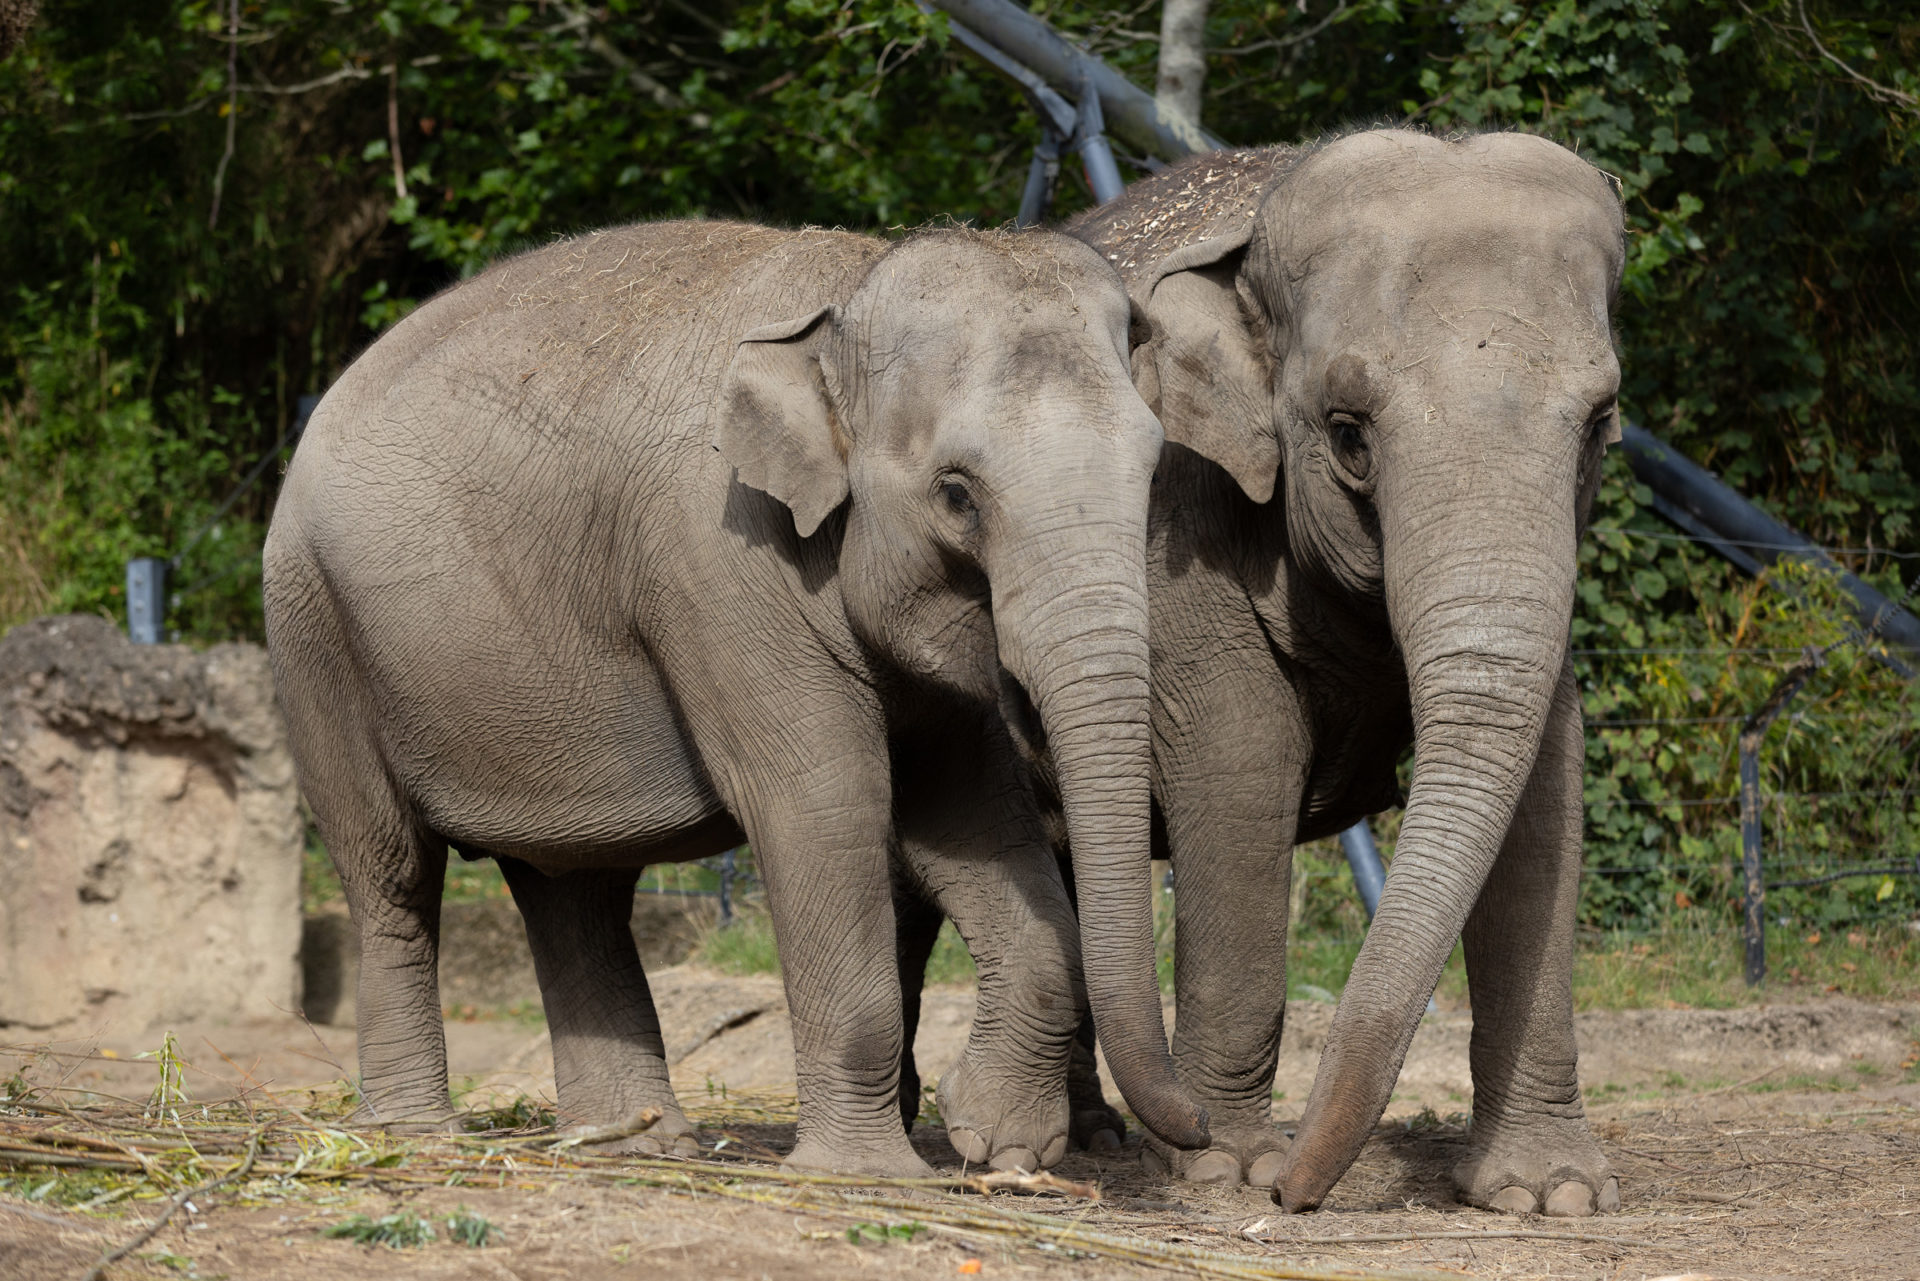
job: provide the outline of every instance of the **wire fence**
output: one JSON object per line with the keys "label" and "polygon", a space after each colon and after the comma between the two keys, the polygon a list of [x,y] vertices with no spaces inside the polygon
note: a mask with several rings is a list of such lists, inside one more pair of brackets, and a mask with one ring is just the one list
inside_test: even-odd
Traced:
{"label": "wire fence", "polygon": [[749,897],[758,897],[761,886],[750,847],[740,846],[718,855],[685,863],[655,865],[649,868],[636,886],[636,893],[672,897],[717,899],[719,921],[723,926],[734,919],[736,905]]}
{"label": "wire fence", "polygon": [[[1808,914],[1827,924],[1908,920],[1920,913],[1914,885],[1920,874],[1920,728],[1910,671],[1889,659],[1878,633],[1920,594],[1919,574],[1896,601],[1883,603],[1865,627],[1848,624],[1823,646],[1594,646],[1575,651],[1587,674],[1605,674],[1597,693],[1613,706],[1589,718],[1588,849],[1602,854],[1585,869],[1589,905],[1644,908],[1663,892],[1679,910],[1716,898],[1739,909],[1748,982],[1764,979],[1767,924],[1792,925]],[[1704,714],[1632,714],[1651,701],[1655,713],[1679,691],[1695,701],[1706,696],[1694,680],[1710,663],[1719,669]],[[1851,648],[1862,661],[1838,671],[1814,708],[1790,706],[1837,654]],[[1738,791],[1676,796],[1701,782],[1723,779],[1729,758],[1738,759]],[[1879,549],[1839,549],[1909,559],[1913,556]],[[1764,696],[1756,696],[1754,676],[1772,675]],[[1768,739],[1776,719],[1787,732]],[[1906,678],[1890,686],[1888,671]]]}

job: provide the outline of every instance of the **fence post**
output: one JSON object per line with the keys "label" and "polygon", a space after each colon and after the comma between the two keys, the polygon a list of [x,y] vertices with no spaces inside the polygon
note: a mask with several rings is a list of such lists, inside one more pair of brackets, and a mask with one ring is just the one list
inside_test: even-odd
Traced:
{"label": "fence post", "polygon": [[732,919],[731,894],[732,884],[736,875],[736,849],[729,849],[722,856],[719,878],[719,920],[721,925],[729,924]]}
{"label": "fence post", "polygon": [[1757,987],[1765,978],[1765,890],[1762,859],[1762,826],[1758,755],[1768,727],[1824,661],[1824,652],[1808,646],[1801,659],[1781,674],[1766,700],[1743,723],[1739,737],[1742,860],[1744,877],[1743,926],[1745,983]]}
{"label": "fence post", "polygon": [[141,557],[127,560],[125,585],[129,637],[135,645],[158,645],[163,639],[168,562],[161,558]]}

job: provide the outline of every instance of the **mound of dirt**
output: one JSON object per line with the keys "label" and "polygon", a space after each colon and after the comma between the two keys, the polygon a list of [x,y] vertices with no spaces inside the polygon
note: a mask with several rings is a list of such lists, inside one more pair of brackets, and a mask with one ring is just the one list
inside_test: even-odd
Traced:
{"label": "mound of dirt", "polygon": [[303,833],[293,772],[264,650],[252,645],[221,645],[199,654],[183,646],[136,646],[102,617],[75,615],[39,619],[12,629],[0,642],[0,1026],[55,1034],[108,1022],[153,1025],[210,1018],[218,1012],[263,1016],[293,1008],[298,996],[299,886]]}

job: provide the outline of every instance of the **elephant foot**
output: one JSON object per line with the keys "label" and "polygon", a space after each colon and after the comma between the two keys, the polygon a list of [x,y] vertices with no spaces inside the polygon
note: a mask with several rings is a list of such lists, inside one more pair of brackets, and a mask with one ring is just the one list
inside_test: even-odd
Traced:
{"label": "elephant foot", "polygon": [[1240,1130],[1224,1130],[1216,1123],[1212,1131],[1213,1145],[1198,1151],[1180,1151],[1148,1135],[1143,1144],[1141,1160],[1145,1170],[1185,1181],[1232,1188],[1243,1183],[1262,1188],[1271,1187],[1285,1170],[1287,1139],[1268,1125]]}
{"label": "elephant foot", "polygon": [[[702,1150],[693,1126],[675,1104],[665,1107],[651,1104],[662,1112],[661,1118],[644,1132],[605,1142],[583,1145],[580,1150],[607,1156],[646,1157],[669,1156],[698,1157]],[[582,1123],[561,1128],[562,1137],[607,1128],[599,1124]],[[628,1116],[638,1109],[630,1109]]]}
{"label": "elephant foot", "polygon": [[862,1143],[844,1142],[838,1143],[812,1138],[802,1139],[780,1167],[785,1172],[822,1172],[874,1178],[935,1178],[936,1172],[912,1150],[903,1133],[892,1140],[872,1140]]}
{"label": "elephant foot", "polygon": [[1118,1151],[1128,1131],[1121,1114],[1107,1103],[1092,1050],[1077,1037],[1070,1050],[1067,1089],[1070,1113],[1069,1141],[1074,1149],[1102,1152]]}
{"label": "elephant foot", "polygon": [[1067,1101],[1061,1092],[1036,1099],[1028,1089],[991,1078],[964,1060],[941,1077],[937,1089],[937,1101],[950,1141],[965,1163],[1000,1170],[1018,1169],[1035,1171],[1056,1165],[1068,1151],[1070,1120]]}
{"label": "elephant foot", "polygon": [[1514,1214],[1539,1213],[1551,1217],[1580,1217],[1616,1212],[1620,1207],[1619,1183],[1583,1122],[1556,1123],[1548,1133],[1520,1130],[1505,1132],[1484,1147],[1476,1142],[1472,1154],[1452,1170],[1457,1197],[1464,1203],[1493,1211]]}
{"label": "elephant foot", "polygon": [[1127,1132],[1125,1123],[1119,1112],[1102,1100],[1098,1105],[1083,1105],[1076,1099],[1070,1102],[1071,1109],[1069,1135],[1072,1147],[1097,1153],[1118,1151]]}

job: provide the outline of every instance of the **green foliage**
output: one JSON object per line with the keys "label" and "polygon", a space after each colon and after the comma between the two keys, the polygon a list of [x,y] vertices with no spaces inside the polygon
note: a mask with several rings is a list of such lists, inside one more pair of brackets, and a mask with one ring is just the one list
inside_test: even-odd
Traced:
{"label": "green foliage", "polygon": [[472,1213],[462,1206],[452,1215],[446,1218],[445,1225],[449,1238],[457,1243],[474,1248],[483,1248],[498,1237],[500,1231],[483,1216]]}
{"label": "green foliage", "polygon": [[917,1221],[903,1221],[889,1224],[870,1222],[861,1222],[850,1225],[846,1230],[846,1240],[852,1244],[887,1244],[912,1241],[916,1235],[925,1230],[925,1225]]}
{"label": "green foliage", "polygon": [[[906,0],[610,0],[598,5],[376,0],[248,5],[234,34],[220,0],[55,3],[0,71],[0,542],[0,626],[51,608],[121,613],[122,563],[131,554],[178,554],[258,457],[276,452],[302,394],[322,391],[366,343],[431,293],[516,247],[606,222],[687,214],[891,229],[942,214],[996,224],[1014,211],[1035,126],[1018,97]],[[1305,139],[1355,123],[1412,121],[1441,131],[1508,126],[1559,138],[1620,179],[1631,239],[1618,319],[1626,411],[1818,540],[1875,552],[1841,559],[1885,590],[1920,571],[1920,553],[1916,245],[1920,237],[1920,22],[1894,0],[1555,0],[1524,6],[1486,0],[1215,0],[1205,124],[1238,143]],[[1732,722],[1619,726],[1617,721],[1735,717],[1754,707],[1794,650],[1835,636],[1832,586],[1783,573],[1763,587],[1671,535],[1612,458],[1584,559],[1575,641],[1579,659],[1590,722],[1588,924],[1603,928],[1732,923]],[[1912,855],[1920,816],[1910,790],[1920,742],[1911,687],[1843,649],[1769,735],[1763,759],[1770,858],[1811,873]],[[258,549],[274,486],[269,474],[182,559],[169,626],[195,642],[259,634]],[[1148,11],[1120,0],[1038,0],[1033,9],[1147,86],[1158,54]],[[1778,891],[1771,907],[1806,924],[1920,911],[1914,877]],[[1061,213],[1087,199],[1069,165]]]}
{"label": "green foliage", "polygon": [[180,1107],[190,1102],[184,1083],[184,1062],[179,1055],[175,1035],[170,1030],[164,1034],[162,1046],[155,1050],[142,1052],[135,1057],[154,1060],[158,1069],[158,1081],[147,1103],[144,1115],[151,1119],[164,1121],[170,1119],[178,1125]]}
{"label": "green foliage", "polygon": [[323,1229],[320,1235],[332,1239],[345,1239],[364,1245],[377,1245],[395,1249],[418,1248],[432,1243],[435,1235],[432,1224],[426,1219],[412,1212],[403,1210],[375,1219],[363,1214],[353,1215]]}
{"label": "green foliage", "polygon": [[743,904],[738,905],[733,921],[723,926],[717,924],[703,935],[693,954],[696,961],[728,974],[778,974],[781,968],[770,915],[762,906]]}

